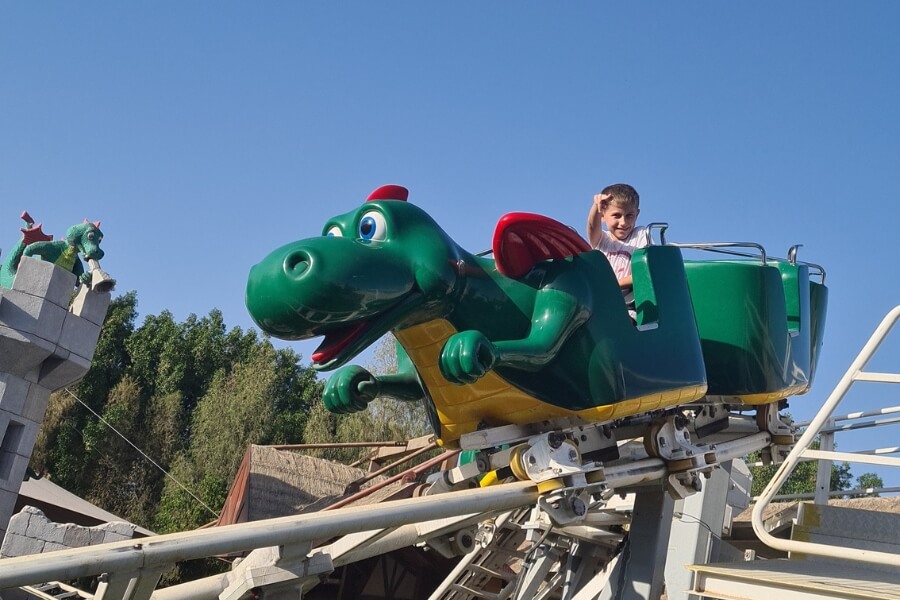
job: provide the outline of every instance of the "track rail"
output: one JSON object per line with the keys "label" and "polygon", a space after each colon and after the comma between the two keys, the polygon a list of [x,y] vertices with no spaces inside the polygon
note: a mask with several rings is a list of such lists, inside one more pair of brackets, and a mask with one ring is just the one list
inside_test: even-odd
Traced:
{"label": "track rail", "polygon": [[[153,593],[161,572],[180,561],[274,547],[281,559],[302,563],[315,560],[317,551],[311,551],[314,541],[370,531],[376,531],[468,515],[490,514],[536,504],[540,496],[536,483],[529,481],[519,481],[480,488],[470,489],[358,507],[346,507],[330,511],[158,536],[142,539],[0,560],[0,589],[54,581],[64,581],[104,574],[110,588],[102,598],[127,598],[131,600],[166,596],[164,591]],[[596,488],[621,489],[660,481],[669,475],[669,468],[663,459],[643,456],[637,451],[629,458],[604,466],[602,480],[590,482]],[[716,458],[720,462],[737,458],[771,443],[771,434],[759,432],[715,444]],[[217,597],[227,583],[221,576],[204,585],[192,582],[204,589],[204,593],[192,597]]]}

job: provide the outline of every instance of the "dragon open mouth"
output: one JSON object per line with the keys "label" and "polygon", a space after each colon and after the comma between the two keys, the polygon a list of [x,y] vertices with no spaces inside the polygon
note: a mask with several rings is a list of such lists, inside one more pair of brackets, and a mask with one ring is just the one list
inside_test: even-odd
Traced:
{"label": "dragon open mouth", "polygon": [[[408,294],[393,305],[379,314],[374,315],[368,320],[352,323],[324,334],[324,339],[311,357],[314,367],[328,369],[339,366],[342,361],[341,356],[348,348],[352,350],[354,345],[362,344],[362,348],[390,330],[394,326],[402,321],[422,303],[423,297],[421,293],[414,292]],[[332,364],[335,360],[339,360],[339,364]],[[364,340],[367,336],[373,339]]]}
{"label": "dragon open mouth", "polygon": [[320,365],[326,364],[332,360],[353,342],[357,337],[359,333],[365,329],[368,323],[363,321],[326,334],[322,342],[316,350],[311,356],[313,363]]}

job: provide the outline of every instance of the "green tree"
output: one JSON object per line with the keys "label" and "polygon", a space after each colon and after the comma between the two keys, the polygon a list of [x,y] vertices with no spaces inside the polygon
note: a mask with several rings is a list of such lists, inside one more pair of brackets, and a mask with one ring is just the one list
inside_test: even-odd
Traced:
{"label": "green tree", "polygon": [[171,312],[165,310],[158,315],[148,315],[141,326],[127,339],[125,345],[132,362],[128,372],[137,382],[141,388],[143,397],[148,398],[158,393],[165,394],[179,390],[186,367],[187,355],[180,329]]}
{"label": "green tree", "polygon": [[[807,494],[815,492],[818,466],[818,461],[806,461],[799,463],[777,493],[780,495]],[[779,465],[766,465],[750,468],[753,479],[751,490],[751,496],[759,496],[778,470]],[[832,463],[830,491],[837,491],[846,490],[851,487],[852,479],[849,462]],[[757,451],[748,455],[747,460],[750,464],[761,461],[761,454]],[[816,439],[810,446],[814,449],[819,449],[820,441]]]}
{"label": "green tree", "polygon": [[[391,435],[398,435],[405,439],[426,435],[431,431],[424,408],[420,402],[408,402],[391,399],[376,400],[369,408],[374,421],[391,431]],[[379,375],[396,373],[398,369],[397,350],[397,341],[393,335],[387,334],[379,340],[375,348],[372,361],[367,365],[367,369],[374,374]]]}
{"label": "green tree", "polygon": [[323,385],[318,379],[317,372],[310,368],[297,368],[301,357],[288,349],[280,349],[275,354],[274,367],[275,371],[273,420],[270,433],[271,444],[296,444],[304,441],[303,435],[307,419],[312,407],[320,404]]}
{"label": "green tree", "polygon": [[[176,499],[166,486],[173,484],[163,471],[183,476],[193,493],[204,500],[214,513],[219,509],[246,443],[274,441],[280,443],[300,443],[309,407],[319,403],[321,388],[313,370],[299,366],[300,357],[290,350],[276,350],[254,331],[227,330],[218,309],[201,318],[193,314],[179,324],[168,311],[146,317],[140,327],[135,328],[137,296],[133,291],[112,300],[90,371],[72,391],[84,404],[65,391],[52,396],[32,458],[32,468],[72,491],[131,521],[151,528],[162,521],[170,529],[190,527],[215,517],[189,494]],[[158,516],[164,491],[168,494],[165,516]],[[227,448],[215,445],[215,440],[228,440]],[[217,401],[226,412],[219,415]]]}
{"label": "green tree", "polygon": [[64,392],[56,392],[51,395],[36,441],[32,454],[30,465],[34,471],[40,474],[51,472],[58,468],[62,473],[67,473],[77,468],[75,464],[76,455],[70,454],[69,448],[82,447],[82,438],[79,429],[73,421],[73,417],[77,412],[77,402],[72,396]]}
{"label": "green tree", "polygon": [[146,515],[135,515],[134,507],[141,502],[137,496],[146,492],[132,473],[135,461],[135,452],[126,440],[136,439],[139,426],[137,415],[138,408],[139,388],[133,379],[126,375],[111,391],[102,416],[104,421],[93,420],[86,423],[83,431],[85,452],[89,459],[91,473],[99,485],[91,486],[84,498],[118,515],[124,515],[142,525],[147,523]]}
{"label": "green tree", "polygon": [[133,334],[137,312],[137,295],[133,290],[111,300],[107,313],[89,370],[75,388],[78,397],[95,410],[101,409],[106,402],[110,392],[121,381],[132,360],[125,347],[126,340]]}
{"label": "green tree", "polygon": [[[85,441],[82,432],[85,426],[95,418],[87,408],[79,403],[66,390],[52,394],[32,455],[31,466],[36,472],[51,474],[55,481],[70,491],[81,496],[87,496],[93,480],[87,467]],[[125,341],[133,334],[136,315],[137,297],[133,291],[112,299],[98,341],[91,368],[79,383],[71,387],[72,392],[94,411],[102,412],[112,389],[119,383],[130,363],[130,357],[125,348]]]}
{"label": "green tree", "polygon": [[[236,364],[229,373],[221,371],[215,376],[206,393],[197,404],[192,421],[190,442],[184,452],[174,461],[172,476],[194,492],[206,505],[216,511],[221,507],[248,445],[269,443],[273,435],[277,406],[291,404],[289,400],[281,401],[279,395],[288,390],[300,393],[288,379],[308,380],[278,366],[297,356],[288,351],[277,351],[267,342],[263,342],[249,362]],[[191,498],[187,491],[170,480],[165,483],[155,526],[164,532],[194,528],[216,517]]]}
{"label": "green tree", "polygon": [[[868,472],[859,476],[856,481],[856,488],[863,490],[884,488],[884,483],[882,479],[877,473]],[[856,494],[851,497],[878,497],[880,493],[872,491],[874,492]]]}
{"label": "green tree", "polygon": [[[342,415],[331,414],[320,403],[310,409],[303,436],[306,443],[337,443],[360,442],[402,441],[430,433],[424,409],[419,402],[405,402],[386,398],[373,400],[365,411]],[[387,334],[375,346],[372,359],[366,366],[367,370],[377,375],[397,372],[396,340],[393,335]],[[371,452],[371,448],[336,448],[311,450],[310,455],[346,463],[354,463],[364,458]]]}

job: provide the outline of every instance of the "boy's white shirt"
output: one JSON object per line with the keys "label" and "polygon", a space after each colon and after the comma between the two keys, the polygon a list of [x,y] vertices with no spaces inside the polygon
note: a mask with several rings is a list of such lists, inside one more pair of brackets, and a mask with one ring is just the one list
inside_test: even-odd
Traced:
{"label": "boy's white shirt", "polygon": [[594,248],[604,253],[613,269],[618,280],[632,274],[631,259],[633,252],[637,249],[650,245],[650,236],[648,228],[644,226],[639,226],[634,228],[627,238],[623,241],[618,240],[611,235],[608,230],[603,230],[599,242]]}

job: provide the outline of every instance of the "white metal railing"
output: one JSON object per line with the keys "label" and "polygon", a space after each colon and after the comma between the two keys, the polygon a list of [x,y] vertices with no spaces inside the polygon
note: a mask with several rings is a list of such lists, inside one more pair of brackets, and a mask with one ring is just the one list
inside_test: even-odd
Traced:
{"label": "white metal railing", "polygon": [[[826,423],[826,427],[819,432],[823,446],[833,447],[836,434],[852,431],[900,424],[900,405],[873,410],[856,412],[838,416],[832,416]],[[789,494],[778,494],[773,497],[772,501],[782,501],[802,499],[812,499],[818,504],[825,504],[828,498],[870,496],[885,494],[900,494],[900,486],[871,487],[836,490],[828,490],[832,466],[832,460],[814,458],[808,453],[799,462],[818,461],[817,483],[821,483],[814,492]],[[856,450],[852,454],[864,454],[881,455],[900,454],[900,446],[892,446],[865,450]],[[810,425],[809,421],[793,423],[800,431],[804,430]],[[763,467],[766,463],[758,462],[747,465],[751,467]],[[751,498],[754,503],[762,496]],[[898,415],[885,418],[871,418],[882,417],[886,415]]]}
{"label": "white metal railing", "polygon": [[[900,487],[894,485],[893,487],[859,488],[832,491],[828,492],[828,498],[843,497],[857,497],[874,496],[882,494],[895,494],[900,493]],[[815,494],[811,492],[809,493],[781,494],[777,495],[772,498],[773,501],[811,500],[815,499]],[[753,502],[757,502],[762,496],[758,496],[751,499]]]}
{"label": "white metal railing", "polygon": [[[872,416],[896,412],[895,408],[853,414],[834,418],[833,413],[853,384],[860,381],[886,383],[900,383],[900,374],[867,372],[864,369],[876,351],[900,318],[900,305],[887,314],[834,389],[761,495],[752,512],[752,522],[755,533],[766,545],[783,551],[896,566],[900,566],[900,554],[840,547],[831,545],[775,538],[766,531],[763,521],[763,511],[802,459],[815,459],[820,461],[819,477],[817,481],[816,498],[817,503],[825,503],[829,494],[832,460],[900,467],[900,458],[886,455],[897,452],[897,448],[885,448],[856,453],[834,451],[833,433],[843,430],[835,424],[850,417],[857,418],[863,415]],[[820,442],[820,449],[811,448],[818,435]]]}

